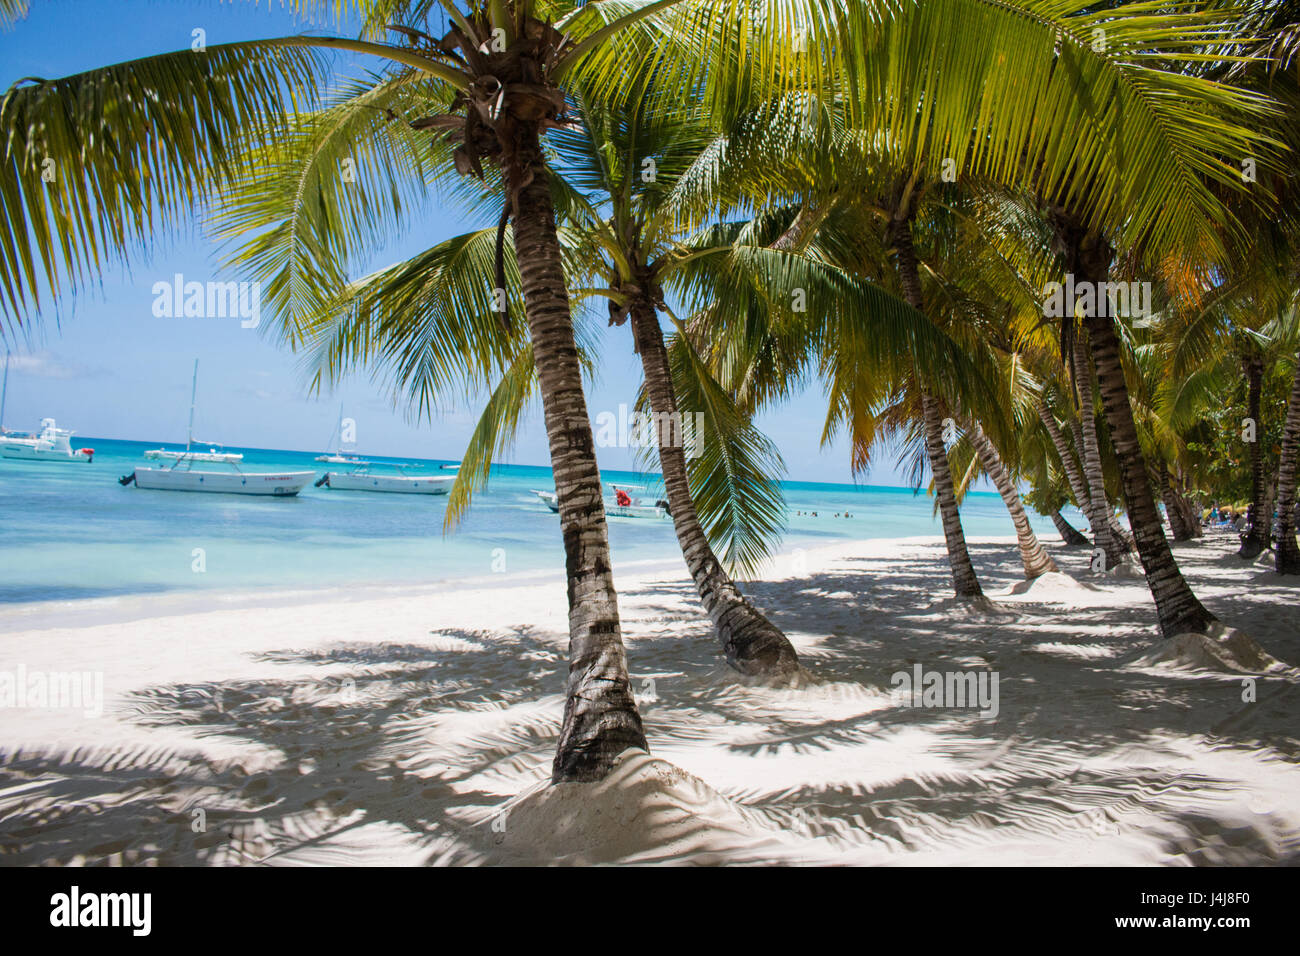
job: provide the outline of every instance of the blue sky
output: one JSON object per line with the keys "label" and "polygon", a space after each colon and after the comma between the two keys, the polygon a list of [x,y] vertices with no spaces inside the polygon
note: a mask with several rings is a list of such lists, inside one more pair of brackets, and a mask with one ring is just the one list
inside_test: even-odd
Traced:
{"label": "blue sky", "polygon": [[[31,428],[46,415],[85,436],[183,442],[193,361],[200,359],[198,436],[242,447],[321,449],[333,431],[340,404],[356,422],[358,450],[378,455],[458,459],[475,420],[477,409],[464,405],[443,410],[432,422],[416,423],[394,408],[386,389],[365,377],[354,377],[318,399],[308,396],[299,360],[264,333],[270,322],[264,315],[261,330],[242,328],[238,318],[155,318],[153,284],[179,273],[195,281],[240,279],[219,269],[219,250],[197,223],[185,234],[160,237],[127,268],[109,269],[99,285],[62,304],[57,322],[51,315],[27,340],[14,343],[4,424],[9,428]],[[26,76],[56,77],[140,56],[190,47],[193,29],[203,28],[209,45],[311,30],[277,3],[104,0],[35,0],[30,16],[0,37],[0,86]],[[780,448],[792,480],[852,482],[846,444],[818,445],[826,403],[815,388],[762,416],[759,424]],[[634,402],[641,375],[627,326],[601,330],[598,380],[587,394],[592,415]],[[458,210],[448,210],[420,223],[420,231],[379,252],[367,271],[480,223],[466,223]],[[531,412],[509,461],[522,464],[548,464],[546,439],[539,407]],[[864,484],[905,485],[891,455],[881,453]],[[599,449],[602,468],[627,468],[633,459],[626,449]],[[339,57],[340,68],[350,73],[374,65],[360,58]]]}

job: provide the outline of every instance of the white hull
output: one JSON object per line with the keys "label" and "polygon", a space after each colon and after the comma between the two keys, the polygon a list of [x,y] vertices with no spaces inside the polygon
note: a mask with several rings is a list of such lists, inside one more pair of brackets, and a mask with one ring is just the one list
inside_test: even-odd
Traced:
{"label": "white hull", "polygon": [[0,456],[10,459],[58,462],[90,462],[93,457],[93,449],[73,449],[69,443],[74,431],[57,428],[54,418],[41,419],[41,432],[35,437],[0,437]]}
{"label": "white hull", "polygon": [[240,463],[244,456],[240,453],[225,453],[213,451],[205,452],[172,451],[165,449],[146,450],[143,457],[152,460],[171,460],[178,461],[184,459],[191,461],[218,463]]}
{"label": "white hull", "polygon": [[[645,519],[661,519],[669,516],[667,509],[659,506],[649,506],[637,504],[621,505],[606,499],[604,503],[607,517],[619,517]],[[559,508],[557,495],[553,492],[549,492],[534,490],[533,493],[554,512],[558,512]]]}
{"label": "white hull", "polygon": [[314,472],[251,473],[147,468],[138,468],[134,470],[135,485],[143,489],[273,496],[290,496],[298,494],[314,477]]}
{"label": "white hull", "polygon": [[447,477],[401,476],[328,472],[325,478],[325,485],[334,490],[347,490],[394,493],[439,495],[448,493],[455,479]]}
{"label": "white hull", "polygon": [[80,462],[89,463],[92,456],[78,452],[70,452],[38,443],[29,443],[20,441],[0,442],[0,456],[11,459],[58,462]]}
{"label": "white hull", "polygon": [[607,501],[605,507],[607,517],[647,518],[654,519],[661,519],[667,517],[667,511],[661,507],[632,505],[626,506],[611,504]]}

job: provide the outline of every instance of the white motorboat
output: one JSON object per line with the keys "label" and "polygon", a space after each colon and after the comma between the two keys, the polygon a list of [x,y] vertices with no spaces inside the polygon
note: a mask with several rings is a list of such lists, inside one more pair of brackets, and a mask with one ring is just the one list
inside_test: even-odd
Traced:
{"label": "white motorboat", "polygon": [[411,466],[392,465],[398,474],[375,473],[373,463],[362,461],[348,471],[328,472],[315,483],[317,487],[323,486],[335,490],[346,490],[393,493],[439,495],[448,493],[455,479],[451,477],[407,474],[406,468]]}
{"label": "white motorboat", "polygon": [[[187,444],[184,452],[157,449],[145,452],[145,458],[171,463],[161,467],[138,467],[131,473],[120,478],[118,483],[146,489],[288,497],[296,495],[316,476],[313,471],[250,472],[238,467],[243,455],[220,452],[213,446],[209,452],[194,451],[192,434],[196,400],[198,362],[196,358],[194,369]],[[193,467],[197,464],[228,465],[227,470]]]}
{"label": "white motorboat", "polygon": [[[662,519],[671,515],[664,499],[656,499],[653,503],[649,503],[649,499],[633,494],[634,491],[640,493],[646,490],[637,486],[625,485],[612,485],[613,494],[604,496],[606,516],[616,517]],[[534,494],[553,511],[559,513],[558,495],[553,491],[531,490]]]}
{"label": "white motorboat", "polygon": [[145,489],[238,494],[287,497],[297,495],[316,475],[311,471],[265,472],[245,472],[235,462],[228,462],[230,470],[200,469],[192,467],[200,459],[182,458],[165,467],[139,467],[119,480],[124,485],[134,483],[136,487]]}
{"label": "white motorboat", "polygon": [[19,436],[6,433],[0,437],[0,455],[12,459],[60,462],[92,462],[95,449],[89,448],[72,449],[70,442],[73,431],[57,428],[54,418],[42,419],[39,435],[33,436]]}
{"label": "white motorboat", "polygon": [[39,434],[33,435],[8,432],[3,426],[4,410],[7,397],[7,383],[10,360],[10,353],[6,351],[2,385],[0,383],[0,456],[13,459],[61,462],[89,462],[93,460],[94,449],[86,448],[73,450],[69,441],[74,431],[58,429],[53,418],[42,419]]}

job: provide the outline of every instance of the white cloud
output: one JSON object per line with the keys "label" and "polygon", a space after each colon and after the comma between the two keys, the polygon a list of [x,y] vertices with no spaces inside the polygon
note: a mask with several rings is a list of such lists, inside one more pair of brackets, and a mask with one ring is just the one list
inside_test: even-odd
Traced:
{"label": "white cloud", "polygon": [[70,380],[104,376],[110,374],[107,369],[82,365],[65,361],[55,354],[47,351],[25,354],[19,353],[11,354],[9,361],[10,372],[36,377],[60,380]]}

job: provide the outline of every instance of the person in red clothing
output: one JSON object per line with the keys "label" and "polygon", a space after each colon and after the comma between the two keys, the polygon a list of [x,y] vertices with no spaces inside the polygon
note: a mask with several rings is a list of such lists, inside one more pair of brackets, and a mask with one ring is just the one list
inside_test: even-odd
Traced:
{"label": "person in red clothing", "polygon": [[620,506],[629,506],[632,502],[630,495],[622,489],[616,489],[616,503]]}

